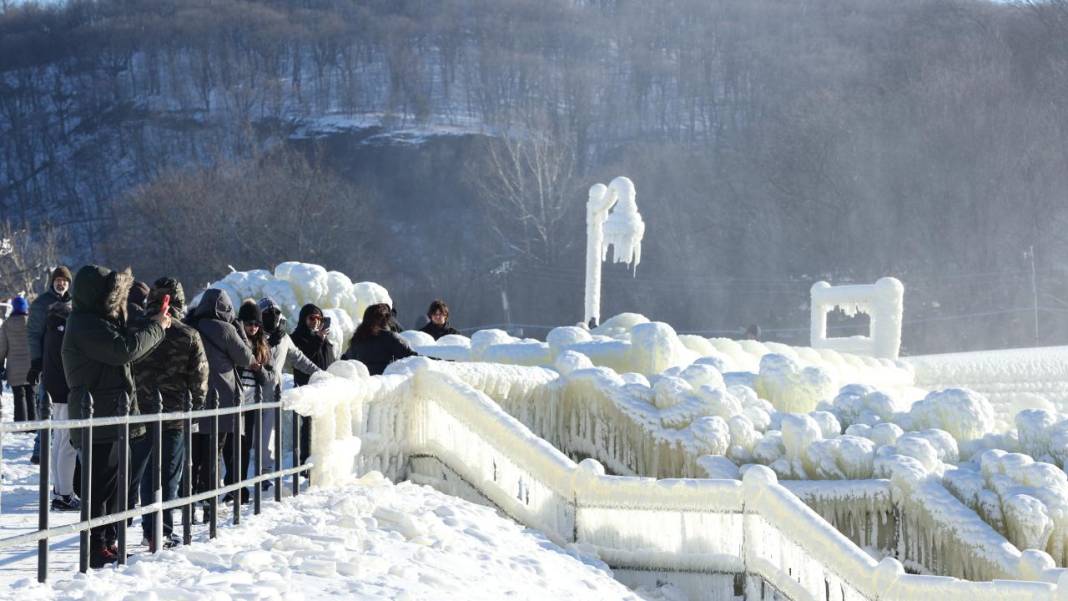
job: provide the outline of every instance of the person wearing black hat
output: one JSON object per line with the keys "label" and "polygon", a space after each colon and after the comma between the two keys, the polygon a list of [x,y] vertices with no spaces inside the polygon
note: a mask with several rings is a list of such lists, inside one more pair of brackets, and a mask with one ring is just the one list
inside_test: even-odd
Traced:
{"label": "person wearing black hat", "polygon": [[127,322],[130,324],[138,324],[143,320],[146,310],[146,305],[150,291],[149,287],[145,282],[135,281],[130,291],[127,304]]}
{"label": "person wearing black hat", "polygon": [[[318,367],[325,370],[340,357],[329,336],[330,326],[321,309],[314,304],[309,303],[302,307],[298,319],[298,324],[291,337],[295,346]],[[305,462],[310,454],[311,416],[301,416],[301,463]],[[293,375],[295,387],[308,384],[311,375],[296,370]]]}

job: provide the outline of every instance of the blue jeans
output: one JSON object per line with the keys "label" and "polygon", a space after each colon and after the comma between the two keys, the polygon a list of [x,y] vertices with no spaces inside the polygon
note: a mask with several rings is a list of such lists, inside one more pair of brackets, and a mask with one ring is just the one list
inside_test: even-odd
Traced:
{"label": "blue jeans", "polygon": [[[166,502],[177,498],[184,469],[184,442],[183,431],[179,429],[164,429],[162,433],[162,458],[161,467],[162,501]],[[152,487],[156,468],[156,463],[153,457],[148,463],[148,468],[140,483],[140,495],[143,505],[154,501],[154,492]],[[155,524],[152,513],[142,517],[142,525],[145,538],[151,540]],[[172,510],[165,510],[163,514],[163,538],[171,535],[173,531],[173,521]]]}

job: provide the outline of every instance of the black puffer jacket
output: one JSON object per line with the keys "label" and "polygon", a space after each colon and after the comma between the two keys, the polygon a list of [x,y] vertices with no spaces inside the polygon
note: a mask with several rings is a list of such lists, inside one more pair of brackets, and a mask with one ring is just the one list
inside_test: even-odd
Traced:
{"label": "black puffer jacket", "polygon": [[[156,349],[134,365],[140,408],[143,413],[180,412],[185,410],[186,401],[190,400],[193,411],[203,409],[208,386],[209,368],[201,337],[195,329],[176,320],[181,318],[185,303],[184,293],[180,284],[173,280],[169,288],[159,288],[150,295],[144,319],[150,319],[161,311],[163,293],[172,296],[169,312],[173,319],[164,339]],[[164,421],[164,429],[181,429],[182,421]]]}
{"label": "black puffer jacket", "polygon": [[390,331],[381,331],[376,334],[362,339],[353,338],[352,343],[344,358],[358,360],[366,365],[371,375],[381,375],[390,363],[403,358],[418,355],[409,346],[405,340],[395,333]]}
{"label": "black puffer jacket", "polygon": [[[297,348],[320,369],[325,369],[338,358],[335,348],[328,338],[322,338],[308,328],[306,324],[307,317],[316,313],[323,315],[322,310],[315,305],[310,303],[302,307],[298,318],[299,323],[290,337]],[[293,375],[296,386],[306,385],[310,379],[310,375],[295,369]]]}
{"label": "black puffer jacket", "polygon": [[[126,297],[133,280],[129,272],[116,272],[100,266],[88,265],[78,271],[74,281],[73,310],[68,320],[62,347],[63,366],[70,389],[69,407],[72,420],[86,416],[85,402],[88,394],[92,395],[94,417],[116,416],[125,413],[123,403],[129,400],[129,413],[137,414],[136,395],[130,364],[153,350],[163,338],[165,330],[156,322],[150,322],[141,328],[127,329],[124,318]],[[93,442],[111,442],[118,438],[119,426],[94,428]],[[143,425],[134,425],[129,428],[131,437],[140,436],[145,430]],[[76,429],[71,432],[74,444],[80,444],[81,430]]]}
{"label": "black puffer jacket", "polygon": [[67,403],[69,389],[63,368],[62,347],[67,321],[71,311],[71,304],[67,302],[58,302],[49,307],[45,330],[43,350],[42,380],[46,391],[53,403]]}
{"label": "black puffer jacket", "polygon": [[437,340],[444,336],[459,334],[458,330],[451,327],[448,322],[440,326],[439,326],[432,321],[430,321],[419,330],[428,334]]}
{"label": "black puffer jacket", "polygon": [[[240,405],[240,384],[235,368],[248,368],[254,361],[252,351],[235,325],[233,306],[226,292],[218,289],[207,289],[188,322],[200,334],[209,367],[208,393],[207,402],[211,402],[212,389],[218,394],[218,404],[220,408]],[[219,416],[219,432],[234,432],[234,415]],[[207,434],[211,418],[203,418],[199,424],[199,431]]]}

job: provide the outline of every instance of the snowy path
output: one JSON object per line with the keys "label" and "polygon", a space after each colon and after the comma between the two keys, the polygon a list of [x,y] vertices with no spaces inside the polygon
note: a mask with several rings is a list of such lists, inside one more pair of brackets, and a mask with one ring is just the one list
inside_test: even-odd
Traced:
{"label": "snowy path", "polygon": [[[94,571],[85,576],[77,573],[77,535],[61,539],[53,546],[49,584],[40,586],[35,579],[36,562],[35,547],[0,553],[0,599],[159,600],[191,601],[235,599],[409,599],[660,599],[677,596],[671,587],[635,593],[616,581],[603,563],[553,544],[545,537],[498,515],[495,511],[410,483],[394,484],[374,474],[340,489],[314,489],[281,503],[265,502],[261,516],[244,516],[242,526],[220,525],[218,538],[207,542],[205,526],[194,527],[195,544],[150,556],[140,545],[132,545],[129,566]],[[0,518],[0,537],[35,528],[37,468],[28,462],[32,436],[9,436],[4,449],[3,514]],[[76,521],[76,514],[51,514],[65,522]],[[139,526],[130,529],[130,541],[141,538]],[[5,411],[10,407],[10,396],[4,395]]]}

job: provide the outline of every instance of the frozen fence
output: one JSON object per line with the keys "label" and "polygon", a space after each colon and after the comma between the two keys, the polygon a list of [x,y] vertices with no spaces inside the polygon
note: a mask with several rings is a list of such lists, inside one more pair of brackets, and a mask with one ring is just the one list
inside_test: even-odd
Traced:
{"label": "frozen fence", "polygon": [[[752,467],[742,480],[656,479],[606,475],[600,463],[590,458],[578,464],[511,416],[481,391],[457,376],[423,362],[410,362],[407,374],[371,378],[358,376],[347,388],[369,390],[359,394],[359,410],[351,410],[352,434],[376,443],[364,445],[356,466],[386,465],[405,477],[496,505],[515,519],[539,529],[557,541],[593,547],[623,580],[641,581],[651,575],[676,582],[704,598],[729,599],[739,595],[757,599],[969,599],[979,598],[1050,600],[1068,598],[1068,582],[1057,584],[1066,571],[1053,568],[1040,553],[1024,552],[1001,564],[1006,576],[1030,582],[997,580],[974,582],[954,578],[906,574],[896,558],[877,561],[778,482],[773,472],[761,466]],[[887,493],[876,483],[871,496],[875,513],[884,512]],[[327,390],[315,385],[300,390],[303,401]]]}

